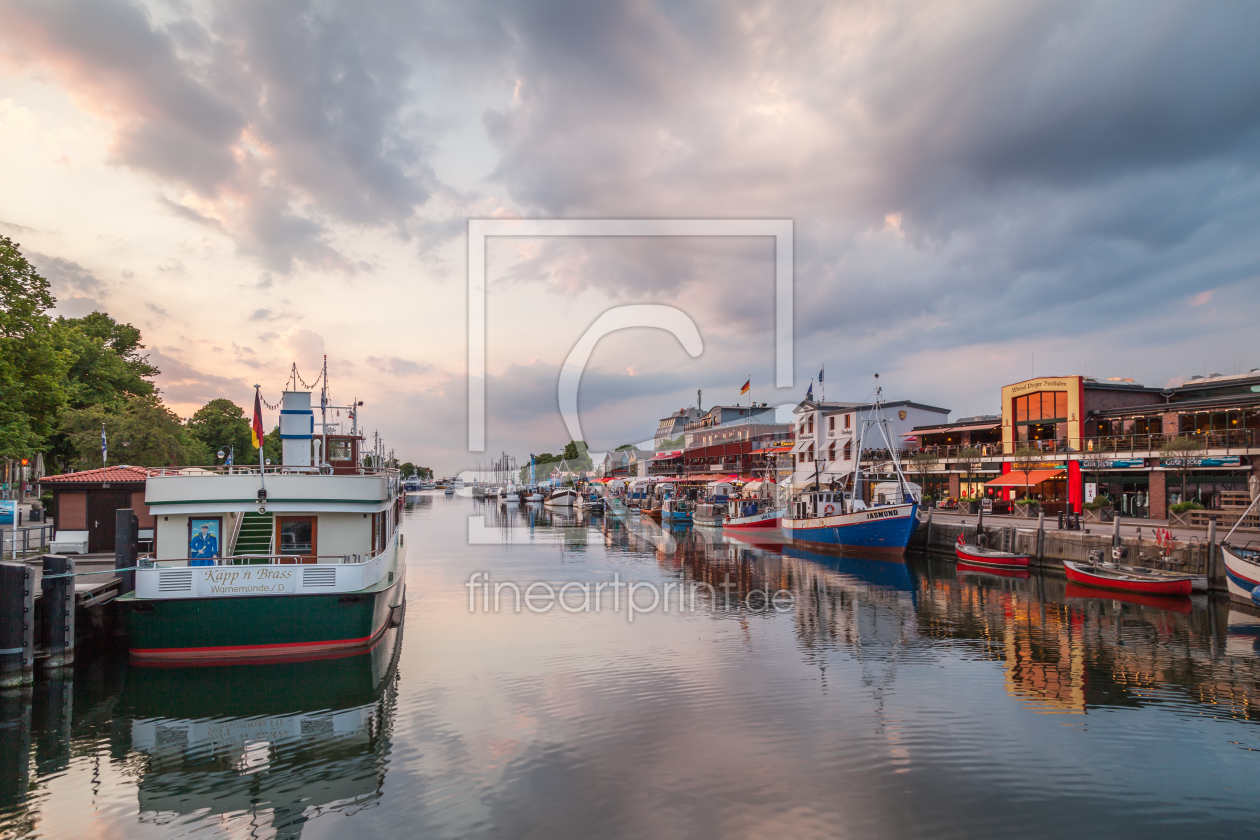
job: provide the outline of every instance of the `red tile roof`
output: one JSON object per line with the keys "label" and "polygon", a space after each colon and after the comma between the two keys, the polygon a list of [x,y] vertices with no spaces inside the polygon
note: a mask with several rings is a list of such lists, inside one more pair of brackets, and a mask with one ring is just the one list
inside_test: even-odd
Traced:
{"label": "red tile roof", "polygon": [[41,483],[133,483],[144,482],[152,473],[161,471],[139,466],[112,466],[53,476],[46,476],[41,479]]}

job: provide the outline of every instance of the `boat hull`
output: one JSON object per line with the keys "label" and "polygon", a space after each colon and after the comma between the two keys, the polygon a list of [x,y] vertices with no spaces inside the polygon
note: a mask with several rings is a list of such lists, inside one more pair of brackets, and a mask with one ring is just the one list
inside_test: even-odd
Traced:
{"label": "boat hull", "polygon": [[1085,564],[1065,560],[1064,565],[1067,580],[1073,583],[1106,589],[1150,595],[1177,596],[1187,596],[1191,594],[1192,584],[1190,577],[1170,577],[1162,579],[1154,578],[1149,580],[1135,579],[1136,576],[1096,570]]}
{"label": "boat hull", "polygon": [[782,518],[781,527],[794,541],[825,546],[895,552],[904,552],[914,529],[917,515],[917,504],[884,507],[850,513],[807,519]]}
{"label": "boat hull", "polygon": [[1027,569],[1030,564],[1029,556],[1005,552],[987,552],[968,545],[956,545],[956,555],[959,561],[970,565],[1001,569]]}
{"label": "boat hull", "polygon": [[780,509],[742,517],[731,517],[723,523],[725,527],[736,530],[776,529],[780,527],[784,511]]}
{"label": "boat hull", "polygon": [[1253,605],[1252,594],[1260,583],[1260,554],[1255,554],[1228,544],[1222,544],[1221,548],[1227,579],[1227,586],[1231,599]]}
{"label": "boat hull", "polygon": [[375,585],[356,592],[255,596],[146,599],[129,595],[117,600],[123,610],[130,654],[133,660],[172,663],[201,663],[292,660],[318,656],[340,655],[372,647],[389,627],[400,623],[405,600],[405,568],[402,551],[397,551],[386,578]]}
{"label": "boat hull", "polygon": [[692,514],[688,511],[674,511],[670,512],[662,512],[659,519],[663,522],[684,523],[688,523],[692,521]]}
{"label": "boat hull", "polygon": [[991,566],[983,564],[975,564],[960,559],[956,567],[958,573],[976,573],[1006,578],[1019,579],[1028,579],[1032,573],[1026,568],[999,566]]}

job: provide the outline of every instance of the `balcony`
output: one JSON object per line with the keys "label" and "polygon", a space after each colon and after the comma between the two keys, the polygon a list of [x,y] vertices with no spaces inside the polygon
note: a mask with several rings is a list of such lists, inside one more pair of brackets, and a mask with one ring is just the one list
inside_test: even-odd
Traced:
{"label": "balcony", "polygon": [[[1232,430],[1171,435],[1151,434],[1094,437],[1082,439],[1080,449],[1071,445],[1069,439],[1045,440],[1016,444],[1020,446],[1029,445],[1048,455],[1059,454],[1075,454],[1087,457],[1092,454],[1142,454],[1149,457],[1159,456],[1161,447],[1172,440],[1180,438],[1197,439],[1203,443],[1203,451],[1230,454],[1243,454],[1260,446],[1260,429],[1236,429]],[[929,453],[939,457],[944,461],[962,458],[961,450],[978,449],[982,458],[988,459],[1014,455],[1013,450],[999,442],[971,447],[960,445],[926,446],[906,451],[907,457],[920,453]]]}

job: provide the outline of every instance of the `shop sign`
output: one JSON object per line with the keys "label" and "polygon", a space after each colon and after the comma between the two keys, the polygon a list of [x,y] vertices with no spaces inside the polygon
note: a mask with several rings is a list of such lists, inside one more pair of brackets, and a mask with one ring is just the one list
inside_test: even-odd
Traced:
{"label": "shop sign", "polygon": [[1135,469],[1142,468],[1146,465],[1144,459],[1082,459],[1080,463],[1082,468],[1088,470],[1117,469]]}
{"label": "shop sign", "polygon": [[1088,504],[1093,502],[1097,496],[1097,483],[1086,483],[1084,486],[1084,503]]}
{"label": "shop sign", "polygon": [[1179,458],[1172,458],[1160,459],[1161,466],[1168,467],[1235,467],[1241,465],[1240,455],[1215,457],[1191,458],[1187,459]]}

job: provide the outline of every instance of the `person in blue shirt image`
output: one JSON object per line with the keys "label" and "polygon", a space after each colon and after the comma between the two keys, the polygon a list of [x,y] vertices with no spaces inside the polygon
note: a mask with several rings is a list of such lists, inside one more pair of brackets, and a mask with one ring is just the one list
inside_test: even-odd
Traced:
{"label": "person in blue shirt image", "polygon": [[200,525],[199,533],[193,536],[189,545],[190,566],[206,566],[213,565],[213,561],[218,553],[217,536],[211,533],[208,524],[204,523]]}

